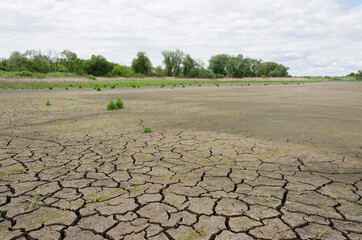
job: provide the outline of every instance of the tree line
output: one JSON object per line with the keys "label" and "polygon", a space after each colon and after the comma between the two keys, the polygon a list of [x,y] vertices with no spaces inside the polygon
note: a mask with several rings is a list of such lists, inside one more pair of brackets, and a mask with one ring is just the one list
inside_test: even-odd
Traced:
{"label": "tree line", "polygon": [[220,54],[212,56],[209,60],[209,64],[206,68],[202,61],[196,60],[189,55],[180,50],[162,52],[163,60],[163,66],[153,67],[150,60],[145,52],[138,52],[137,56],[133,59],[131,66],[125,66],[111,62],[101,55],[92,55],[90,59],[82,59],[78,57],[76,53],[68,50],[60,52],[49,50],[43,51],[29,50],[22,53],[16,51],[11,53],[10,57],[6,59],[4,57],[0,62],[0,71],[34,73],[52,73],[56,72],[71,73],[76,75],[85,76],[91,75],[98,77],[140,77],[149,76],[164,77],[168,76],[194,78],[216,78],[231,77],[235,78],[250,77],[287,77],[289,68],[275,62],[263,62],[262,60],[245,57],[241,54],[235,56],[226,54]]}

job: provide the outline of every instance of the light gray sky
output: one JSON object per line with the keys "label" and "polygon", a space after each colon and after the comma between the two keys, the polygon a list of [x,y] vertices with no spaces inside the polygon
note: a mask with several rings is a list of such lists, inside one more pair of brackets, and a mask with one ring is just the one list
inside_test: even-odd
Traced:
{"label": "light gray sky", "polygon": [[245,56],[278,62],[290,67],[289,72],[294,75],[344,75],[362,68],[362,0],[172,0],[59,0],[0,0],[0,57],[9,57],[11,52],[17,50],[21,52],[30,49],[52,49],[60,51],[66,49],[76,52],[81,58],[88,58],[93,54],[101,54],[109,60],[128,66],[139,51],[146,51],[154,66],[162,64],[161,51],[180,49],[197,59],[204,61],[206,65],[210,56],[222,53],[235,55],[241,53]]}

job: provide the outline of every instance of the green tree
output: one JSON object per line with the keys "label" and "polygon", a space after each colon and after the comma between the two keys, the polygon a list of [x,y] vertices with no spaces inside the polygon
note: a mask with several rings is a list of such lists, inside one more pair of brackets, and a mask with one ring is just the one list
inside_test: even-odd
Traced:
{"label": "green tree", "polygon": [[261,76],[270,77],[287,77],[288,75],[288,69],[290,69],[286,67],[281,64],[279,64],[275,62],[264,62],[260,64],[259,71],[261,75]]}
{"label": "green tree", "polygon": [[191,71],[193,69],[198,67],[199,65],[188,53],[183,60],[183,75],[187,77],[190,77]]}
{"label": "green tree", "polygon": [[8,60],[8,66],[11,71],[24,71],[25,69],[27,59],[19,52],[17,51],[13,51],[15,52],[12,52]]}
{"label": "green tree", "polygon": [[93,55],[92,54],[91,59],[85,60],[83,63],[83,70],[86,74],[96,76],[105,76],[108,72],[109,74],[112,72],[114,64],[106,60],[107,59],[100,55]]}
{"label": "green tree", "polygon": [[150,74],[152,69],[152,65],[150,60],[147,56],[145,52],[138,52],[137,56],[138,57],[133,59],[131,67],[134,72],[137,73],[148,75]]}
{"label": "green tree", "polygon": [[68,50],[63,50],[60,54],[60,62],[63,67],[64,65],[65,71],[65,72],[81,74],[82,70],[82,60],[78,58],[77,54]]}
{"label": "green tree", "polygon": [[246,70],[244,63],[243,55],[241,54],[236,55],[238,56],[230,56],[226,63],[227,75],[231,77],[240,78],[245,76]]}
{"label": "green tree", "polygon": [[360,70],[355,74],[354,75],[356,78],[356,80],[362,80],[362,71]]}
{"label": "green tree", "polygon": [[7,59],[3,58],[5,59],[0,59],[0,71],[6,71],[7,69]]}
{"label": "green tree", "polygon": [[230,56],[226,54],[217,54],[219,55],[212,56],[209,61],[209,69],[215,73],[216,74],[224,75],[225,76],[228,74],[227,69],[227,64],[230,58]]}
{"label": "green tree", "polygon": [[182,71],[182,64],[184,59],[184,55],[183,51],[179,50],[177,50],[173,52],[171,51],[163,51],[162,54],[164,58],[163,62],[165,65],[165,72],[167,76],[179,76]]}

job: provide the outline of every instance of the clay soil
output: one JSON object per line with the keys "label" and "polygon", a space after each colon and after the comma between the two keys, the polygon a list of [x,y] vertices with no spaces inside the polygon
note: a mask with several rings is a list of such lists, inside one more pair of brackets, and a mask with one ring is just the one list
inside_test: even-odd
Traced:
{"label": "clay soil", "polygon": [[[362,83],[329,82],[319,83],[238,86],[227,84],[197,87],[154,87],[103,89],[99,92],[92,89],[8,90],[0,92],[0,239],[175,239],[180,240],[205,239],[362,239],[362,173]],[[114,111],[106,111],[107,102],[118,98],[123,100],[125,108]],[[144,126],[152,128],[152,133],[141,133]]]}

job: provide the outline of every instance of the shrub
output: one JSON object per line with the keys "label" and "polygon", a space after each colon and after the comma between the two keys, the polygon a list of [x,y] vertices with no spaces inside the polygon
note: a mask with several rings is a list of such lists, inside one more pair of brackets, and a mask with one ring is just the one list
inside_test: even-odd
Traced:
{"label": "shrub", "polygon": [[151,128],[147,127],[144,127],[142,130],[143,133],[151,133],[152,132]]}
{"label": "shrub", "polygon": [[120,98],[118,98],[115,104],[116,104],[118,110],[119,109],[123,109],[124,107],[123,103]]}
{"label": "shrub", "polygon": [[113,85],[112,84],[111,89],[115,89],[116,87],[117,86]]}
{"label": "shrub", "polygon": [[101,88],[99,87],[98,86],[97,91],[101,91]]}
{"label": "shrub", "polygon": [[49,87],[49,90],[53,90],[53,87]]}
{"label": "shrub", "polygon": [[19,73],[19,76],[22,77],[32,77],[35,75],[31,72],[27,71],[23,71]]}
{"label": "shrub", "polygon": [[83,87],[81,86],[77,87],[80,89]]}
{"label": "shrub", "polygon": [[50,101],[48,101],[50,100],[46,101],[45,105],[48,106],[50,105]]}
{"label": "shrub", "polygon": [[68,87],[66,87],[65,90],[68,90]]}
{"label": "shrub", "polygon": [[88,75],[87,78],[91,80],[97,80],[95,76],[92,75]]}
{"label": "shrub", "polygon": [[356,78],[356,80],[362,80],[362,71],[360,70],[354,75]]}
{"label": "shrub", "polygon": [[107,110],[116,110],[117,108],[117,106],[113,101],[112,99],[107,106]]}

